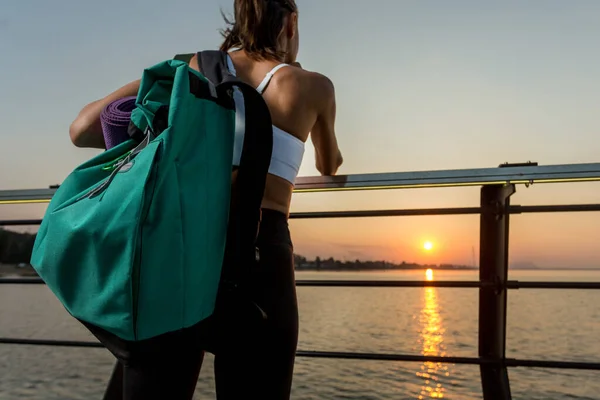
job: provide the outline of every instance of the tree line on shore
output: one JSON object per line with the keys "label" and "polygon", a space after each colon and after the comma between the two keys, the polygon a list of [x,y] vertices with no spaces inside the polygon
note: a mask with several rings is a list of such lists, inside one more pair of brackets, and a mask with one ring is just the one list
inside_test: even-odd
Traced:
{"label": "tree line on shore", "polygon": [[343,261],[330,257],[324,260],[317,256],[314,260],[310,260],[303,256],[299,255],[294,255],[295,266],[296,270],[321,271],[360,271],[371,270],[375,271],[388,270],[399,270],[430,269],[446,269],[455,270],[476,269],[472,266],[448,264],[422,264],[406,262],[397,263],[385,261],[379,261],[347,260]]}
{"label": "tree line on shore", "polygon": [[[447,269],[474,269],[472,266],[446,264],[436,265],[426,265],[406,262],[396,263],[385,261],[363,261],[359,260],[347,261],[338,260],[332,257],[324,259],[317,257],[312,261],[303,256],[295,254],[294,258],[296,270],[330,271],[389,270],[428,269],[426,268]],[[35,239],[35,234],[10,231],[0,228],[0,264],[10,265],[29,264],[30,259]]]}
{"label": "tree line on shore", "polygon": [[0,228],[0,264],[13,264],[28,263],[31,255],[36,235],[28,233],[21,233],[7,230]]}

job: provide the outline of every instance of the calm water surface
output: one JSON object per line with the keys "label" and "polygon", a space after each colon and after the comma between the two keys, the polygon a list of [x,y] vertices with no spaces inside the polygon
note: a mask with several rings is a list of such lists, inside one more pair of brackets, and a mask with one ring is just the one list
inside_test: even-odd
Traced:
{"label": "calm water surface", "polygon": [[[472,357],[477,356],[477,289],[427,288],[302,288],[298,290],[301,324],[299,348],[305,350],[379,352]],[[448,364],[309,359],[299,358],[296,362],[293,399],[417,399],[438,398],[467,400],[482,399],[478,367]],[[580,361],[600,361],[600,291],[539,290],[510,291],[508,319],[508,357]],[[113,359],[106,350],[0,345],[0,400],[31,399],[41,400],[100,399],[112,368]],[[0,291],[0,336],[81,340],[92,340],[91,335],[68,315],[45,286],[1,286]],[[534,400],[565,399],[600,399],[600,372],[514,368],[509,371],[514,399]],[[407,272],[355,273],[326,273],[302,272],[297,274],[297,279],[425,279],[422,271]],[[541,280],[600,281],[600,271],[515,271],[510,279]],[[198,384],[195,399],[214,399],[212,359],[207,358]],[[477,272],[435,271],[433,279],[448,280],[477,280]]]}

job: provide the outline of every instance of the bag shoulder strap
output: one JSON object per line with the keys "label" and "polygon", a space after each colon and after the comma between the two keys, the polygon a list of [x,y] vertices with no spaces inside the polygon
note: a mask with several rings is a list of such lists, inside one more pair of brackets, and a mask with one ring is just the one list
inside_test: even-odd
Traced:
{"label": "bag shoulder strap", "polygon": [[219,50],[205,50],[197,53],[176,54],[173,59],[185,62],[188,65],[195,54],[197,55],[197,60],[200,72],[215,86],[224,81],[225,77],[230,76],[231,74],[228,69],[227,62],[227,53]]}
{"label": "bag shoulder strap", "polygon": [[[233,87],[237,87],[243,94],[245,110],[245,130],[243,146],[237,178],[231,194],[230,223],[228,231],[227,247],[222,275],[223,281],[237,285],[247,281],[247,275],[250,271],[250,264],[256,260],[256,239],[260,221],[261,206],[273,147],[273,135],[271,115],[267,105],[262,96],[251,86],[241,81],[230,73],[227,66],[227,52],[215,50],[196,52],[200,73],[215,86],[219,97],[233,103]],[[173,58],[189,63],[194,54],[178,54]]]}
{"label": "bag shoulder strap", "polygon": [[226,78],[230,78],[234,76],[229,71],[227,63],[227,52],[216,50],[205,51],[199,52],[197,56],[198,64],[200,72],[210,81],[215,85],[217,85],[225,81]]}
{"label": "bag shoulder strap", "polygon": [[233,86],[237,87],[243,94],[245,109],[245,130],[243,146],[236,182],[232,188],[229,236],[231,246],[225,259],[231,261],[224,264],[224,278],[238,283],[247,282],[247,276],[251,266],[256,260],[256,242],[261,216],[261,206],[272,154],[273,142],[273,132],[270,112],[262,96],[251,86],[240,81],[234,77],[230,77],[217,85],[217,92],[225,91],[232,97]]}
{"label": "bag shoulder strap", "polygon": [[184,54],[177,54],[172,58],[175,60],[182,61],[189,65],[189,63],[194,55],[196,53],[186,53]]}
{"label": "bag shoulder strap", "polygon": [[243,146],[236,182],[231,192],[230,225],[228,231],[228,247],[222,275],[224,281],[232,282],[236,285],[246,281],[251,265],[256,259],[256,239],[260,221],[261,207],[273,146],[273,135],[271,115],[267,105],[262,96],[251,86],[241,81],[229,72],[227,65],[227,52],[210,50],[197,53],[197,58],[200,71],[216,88],[219,96],[224,96],[233,102],[233,87],[237,87],[242,92],[245,109],[245,130]]}

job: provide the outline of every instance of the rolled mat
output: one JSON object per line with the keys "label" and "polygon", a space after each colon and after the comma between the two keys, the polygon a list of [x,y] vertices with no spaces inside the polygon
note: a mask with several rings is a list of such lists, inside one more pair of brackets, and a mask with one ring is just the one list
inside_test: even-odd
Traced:
{"label": "rolled mat", "polygon": [[101,113],[100,118],[105,144],[107,150],[120,144],[126,141],[130,138],[127,132],[130,121],[131,113],[135,108],[136,96],[132,96],[119,99],[109,104]]}

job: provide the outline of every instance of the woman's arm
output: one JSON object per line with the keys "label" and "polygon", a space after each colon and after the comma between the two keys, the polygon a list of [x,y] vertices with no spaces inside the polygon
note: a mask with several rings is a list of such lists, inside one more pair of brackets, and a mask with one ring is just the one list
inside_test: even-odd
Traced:
{"label": "woman's arm", "polygon": [[84,147],[106,149],[100,121],[100,114],[105,107],[112,102],[121,98],[131,96],[136,96],[139,90],[140,80],[136,80],[120,88],[102,99],[93,102],[85,106],[70,126],[69,132],[72,143],[78,147]]}
{"label": "woman's arm", "polygon": [[318,116],[315,124],[311,132],[312,141],[315,147],[316,165],[317,170],[323,175],[335,175],[337,171],[343,162],[343,158],[339,149],[335,133],[336,104],[335,95],[335,90],[332,82],[324,76],[320,75],[314,92],[318,96],[316,100],[320,104]]}

